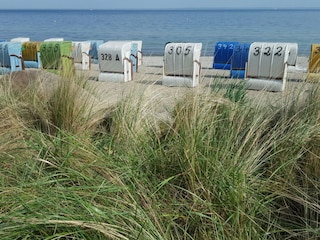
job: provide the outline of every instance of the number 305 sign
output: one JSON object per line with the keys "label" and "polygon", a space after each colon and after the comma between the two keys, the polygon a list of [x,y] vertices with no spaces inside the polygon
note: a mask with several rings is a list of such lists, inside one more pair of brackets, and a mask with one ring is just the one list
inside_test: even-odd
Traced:
{"label": "number 305 sign", "polygon": [[168,53],[170,55],[182,55],[186,56],[190,54],[191,51],[192,53],[193,46],[188,45],[184,46],[180,45],[172,45],[168,46],[167,54]]}

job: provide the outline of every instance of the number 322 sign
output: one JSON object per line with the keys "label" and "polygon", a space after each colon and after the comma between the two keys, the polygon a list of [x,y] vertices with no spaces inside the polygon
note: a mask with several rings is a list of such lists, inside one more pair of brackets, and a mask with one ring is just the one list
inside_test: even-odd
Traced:
{"label": "number 322 sign", "polygon": [[253,55],[256,56],[260,56],[258,55],[262,54],[266,56],[271,56],[273,54],[275,56],[280,56],[282,55],[283,47],[281,46],[277,46],[274,50],[272,47],[268,46],[261,48],[263,47],[257,46],[254,48]]}

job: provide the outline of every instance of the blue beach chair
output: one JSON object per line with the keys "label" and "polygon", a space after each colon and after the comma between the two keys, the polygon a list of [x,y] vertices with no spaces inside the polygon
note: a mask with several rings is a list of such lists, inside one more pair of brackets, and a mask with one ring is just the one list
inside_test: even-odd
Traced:
{"label": "blue beach chair", "polygon": [[238,78],[243,79],[245,76],[245,70],[248,59],[249,51],[251,43],[236,43],[234,47],[233,53],[231,59],[231,65],[230,74],[230,78]]}
{"label": "blue beach chair", "polygon": [[231,70],[231,58],[233,53],[234,47],[239,42],[217,42],[215,46],[214,57],[213,65],[213,69]]}
{"label": "blue beach chair", "polygon": [[20,71],[24,69],[22,59],[22,51],[21,53],[22,46],[21,42],[0,42],[0,74],[6,74],[17,71]]}

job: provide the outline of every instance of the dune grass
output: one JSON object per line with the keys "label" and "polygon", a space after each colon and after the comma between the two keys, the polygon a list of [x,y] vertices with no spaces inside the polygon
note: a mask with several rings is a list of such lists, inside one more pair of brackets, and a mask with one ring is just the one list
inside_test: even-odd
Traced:
{"label": "dune grass", "polygon": [[276,105],[257,103],[248,98],[242,85],[233,84],[225,89],[216,84],[210,93],[191,92],[174,104],[174,108],[166,110],[169,117],[166,121],[158,118],[152,101],[143,95],[130,94],[114,106],[100,106],[94,88],[82,77],[59,78],[48,90],[41,81],[34,79],[25,87],[14,86],[10,77],[1,81],[0,96],[0,113],[2,120],[0,126],[0,235],[1,239],[199,239],[319,239],[320,197],[319,167],[320,145],[319,124],[320,90],[316,84],[306,99],[296,98],[284,97],[283,101]]}

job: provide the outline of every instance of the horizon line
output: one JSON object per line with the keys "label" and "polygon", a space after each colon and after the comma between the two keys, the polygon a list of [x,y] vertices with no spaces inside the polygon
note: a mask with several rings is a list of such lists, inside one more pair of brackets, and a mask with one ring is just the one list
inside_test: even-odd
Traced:
{"label": "horizon line", "polygon": [[79,11],[83,10],[92,11],[108,11],[106,10],[115,11],[160,11],[164,10],[169,11],[167,10],[177,11],[182,10],[180,11],[187,10],[200,10],[204,11],[209,10],[207,11],[216,10],[275,10],[273,11],[282,10],[320,10],[320,7],[231,7],[215,8],[217,7],[209,8],[198,8],[194,7],[196,8],[132,8],[116,8],[108,9],[86,8],[26,8],[28,9],[15,8],[1,9],[0,11],[13,10],[23,11],[30,10],[36,11],[47,10],[71,10],[75,11],[79,10]]}

